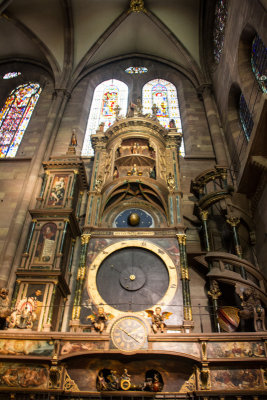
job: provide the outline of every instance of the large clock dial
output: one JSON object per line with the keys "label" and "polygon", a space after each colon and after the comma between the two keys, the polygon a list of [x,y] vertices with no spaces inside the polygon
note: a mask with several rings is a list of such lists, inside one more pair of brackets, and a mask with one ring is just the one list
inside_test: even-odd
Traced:
{"label": "large clock dial", "polygon": [[115,322],[111,330],[111,337],[113,345],[117,348],[124,351],[129,352],[137,350],[144,347],[146,341],[147,333],[146,327],[144,323],[139,318],[132,316],[120,318],[117,322]]}
{"label": "large clock dial", "polygon": [[121,311],[130,311],[137,312],[143,310],[159,303],[168,289],[169,283],[169,273],[162,259],[150,251],[141,248],[133,247],[128,247],[115,252],[111,254],[103,261],[98,270],[96,277],[96,284],[98,292],[105,302],[111,306]]}

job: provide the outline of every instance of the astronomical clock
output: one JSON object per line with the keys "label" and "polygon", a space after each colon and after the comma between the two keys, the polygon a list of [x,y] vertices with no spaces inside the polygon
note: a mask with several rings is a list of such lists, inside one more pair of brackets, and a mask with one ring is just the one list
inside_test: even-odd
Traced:
{"label": "astronomical clock", "polygon": [[[91,138],[95,155],[82,240],[81,257],[70,330],[81,332],[102,332],[110,335],[110,349],[116,348],[123,352],[129,352],[147,348],[149,335],[153,332],[152,327],[156,314],[156,308],[162,317],[163,332],[190,332],[193,327],[188,280],[184,227],[181,220],[180,197],[179,149],[181,136],[172,122],[167,129],[161,126],[155,115],[146,116],[136,107],[125,119],[117,115],[116,122],[104,132],[102,125]],[[99,307],[104,313],[102,326],[98,313]]]}

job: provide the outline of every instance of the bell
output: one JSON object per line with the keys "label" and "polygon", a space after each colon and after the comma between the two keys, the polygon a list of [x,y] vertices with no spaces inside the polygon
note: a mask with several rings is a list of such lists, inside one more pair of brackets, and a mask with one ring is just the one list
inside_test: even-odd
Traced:
{"label": "bell", "polygon": [[140,216],[136,213],[131,213],[128,218],[128,224],[132,226],[136,226],[139,225],[140,221]]}

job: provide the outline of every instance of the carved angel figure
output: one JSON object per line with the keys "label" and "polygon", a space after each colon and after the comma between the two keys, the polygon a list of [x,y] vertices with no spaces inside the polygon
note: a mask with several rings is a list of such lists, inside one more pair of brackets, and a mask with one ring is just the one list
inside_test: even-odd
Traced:
{"label": "carved angel figure", "polygon": [[159,307],[158,306],[155,310],[155,314],[153,310],[145,310],[148,315],[152,320],[152,328],[154,333],[158,333],[157,332],[159,328],[162,334],[164,332],[164,328],[166,325],[164,322],[164,320],[169,318],[172,314],[171,312],[165,312],[161,313],[161,308]]}
{"label": "carved angel figure", "polygon": [[103,307],[99,307],[97,312],[87,316],[87,319],[90,319],[94,328],[94,329],[100,333],[102,333],[106,326],[106,322],[114,317],[113,315],[109,313],[105,313],[104,309]]}

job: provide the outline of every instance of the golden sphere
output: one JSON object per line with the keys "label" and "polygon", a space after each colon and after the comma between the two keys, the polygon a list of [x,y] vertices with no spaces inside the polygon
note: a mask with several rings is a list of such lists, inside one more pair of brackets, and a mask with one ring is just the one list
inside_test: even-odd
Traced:
{"label": "golden sphere", "polygon": [[128,221],[129,225],[134,226],[135,226],[139,225],[140,221],[140,218],[138,214],[136,213],[131,213],[128,218]]}

